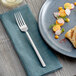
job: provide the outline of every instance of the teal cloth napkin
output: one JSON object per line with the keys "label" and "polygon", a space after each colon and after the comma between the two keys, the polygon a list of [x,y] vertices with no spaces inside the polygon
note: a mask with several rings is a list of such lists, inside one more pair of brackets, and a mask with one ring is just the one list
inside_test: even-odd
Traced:
{"label": "teal cloth napkin", "polygon": [[[23,66],[26,71],[28,76],[39,76],[47,74],[45,73],[53,72],[61,68],[62,66],[57,58],[53,53],[51,49],[43,40],[40,35],[38,28],[38,23],[36,21],[29,8],[28,5],[23,5],[25,6],[22,6],[18,8],[12,10],[1,15],[0,14],[0,18],[4,26],[4,27],[6,30],[11,40],[18,55],[21,61]],[[14,17],[14,13],[18,11],[20,11],[29,29],[28,31],[32,38],[42,57],[46,64],[46,67],[44,68],[42,67],[32,47],[25,33],[20,31],[17,25]]]}

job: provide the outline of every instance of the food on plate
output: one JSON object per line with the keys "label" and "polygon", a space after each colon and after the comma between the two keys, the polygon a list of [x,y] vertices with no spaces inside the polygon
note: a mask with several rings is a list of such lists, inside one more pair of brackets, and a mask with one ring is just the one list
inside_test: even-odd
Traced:
{"label": "food on plate", "polygon": [[57,30],[55,33],[55,35],[59,35],[63,32],[61,30]]}
{"label": "food on plate", "polygon": [[60,13],[58,12],[54,12],[54,17],[58,18],[56,17],[60,16]]}
{"label": "food on plate", "polygon": [[65,30],[66,29],[62,28],[61,32],[62,34]]}
{"label": "food on plate", "polygon": [[71,3],[65,3],[64,6],[65,9],[72,9],[72,7]]}
{"label": "food on plate", "polygon": [[65,11],[66,10],[62,9],[58,12],[60,13],[60,17],[65,17],[66,15]]}
{"label": "food on plate", "polygon": [[69,18],[65,18],[65,22],[69,22],[71,20]]}
{"label": "food on plate", "polygon": [[65,24],[63,23],[65,23],[63,18],[60,18],[56,20],[56,24],[60,25],[61,26]]}
{"label": "food on plate", "polygon": [[73,3],[71,4],[72,8],[70,9],[74,9],[74,7],[75,7]]}
{"label": "food on plate", "polygon": [[54,12],[54,16],[56,19],[55,23],[49,26],[50,30],[52,27],[53,32],[54,30],[55,35],[55,39],[58,39],[60,34],[62,34],[65,30],[66,29],[62,28],[65,23],[66,22],[70,22],[70,19],[67,17],[69,17],[71,13],[71,9],[74,9],[76,5],[76,2],[72,3],[65,3],[64,5],[64,9],[63,7],[59,7],[57,12]]}
{"label": "food on plate", "polygon": [[60,37],[57,35],[55,35],[55,39],[58,39]]}
{"label": "food on plate", "polygon": [[76,2],[74,2],[75,7],[76,6]]}
{"label": "food on plate", "polygon": [[69,30],[65,35],[66,38],[70,40],[75,48],[76,48],[76,25],[75,27]]}
{"label": "food on plate", "polygon": [[60,25],[56,25],[54,26],[53,27],[53,31],[56,32],[56,31],[61,29]]}
{"label": "food on plate", "polygon": [[67,16],[69,16],[71,12],[71,10],[70,9],[66,9],[65,12]]}
{"label": "food on plate", "polygon": [[61,11],[59,10],[63,9],[63,7],[59,7],[58,10]]}

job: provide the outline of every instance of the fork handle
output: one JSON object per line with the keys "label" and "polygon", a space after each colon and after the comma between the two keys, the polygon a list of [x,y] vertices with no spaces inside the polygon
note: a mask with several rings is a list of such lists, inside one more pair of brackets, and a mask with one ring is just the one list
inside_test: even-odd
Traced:
{"label": "fork handle", "polygon": [[46,65],[42,58],[40,54],[33,41],[31,37],[28,32],[29,31],[26,31],[26,35],[27,35],[33,48],[40,61],[43,67],[47,66]]}

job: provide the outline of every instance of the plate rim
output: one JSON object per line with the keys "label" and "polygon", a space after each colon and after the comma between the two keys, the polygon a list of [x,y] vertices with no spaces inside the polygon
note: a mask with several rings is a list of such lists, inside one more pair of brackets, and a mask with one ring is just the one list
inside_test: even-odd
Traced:
{"label": "plate rim", "polygon": [[[41,18],[42,12],[47,2],[49,2],[49,0],[47,0],[46,0],[42,6],[39,13],[38,20],[38,25],[40,33],[42,36],[42,37],[44,40],[48,45],[49,46],[57,52],[64,55],[72,58],[76,58],[76,56],[71,56],[73,55],[66,54],[66,51],[62,52],[57,50],[60,49],[60,48],[58,48],[55,44],[56,48],[54,48],[54,43],[53,46],[49,43],[47,39],[45,37],[47,36],[44,36],[44,34],[42,30],[41,31],[41,26],[39,25],[41,25],[40,21],[41,23]],[[52,0],[50,0],[50,1],[54,1]],[[63,49],[61,49],[61,50],[62,50]],[[67,51],[67,53],[68,53],[68,52]]]}

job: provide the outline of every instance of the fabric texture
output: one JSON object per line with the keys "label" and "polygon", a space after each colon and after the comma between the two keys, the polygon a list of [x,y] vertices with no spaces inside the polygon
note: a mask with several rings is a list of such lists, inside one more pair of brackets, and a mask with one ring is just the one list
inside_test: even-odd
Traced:
{"label": "fabric texture", "polygon": [[[27,76],[39,76],[44,75],[50,72],[53,72],[61,68],[62,68],[62,66],[57,58],[53,53],[52,51],[53,51],[44,41],[40,35],[38,28],[38,23],[36,21],[29,8],[28,5],[23,5],[25,6],[22,6],[18,8],[12,10],[1,15],[0,14],[0,18],[4,26],[5,30],[6,30],[9,37],[10,37],[11,41],[13,44],[16,51],[23,66],[27,74]],[[44,68],[42,67],[34,51],[34,50],[31,45],[25,33],[20,31],[20,30],[17,25],[14,17],[14,13],[18,12],[19,11],[20,11],[29,29],[28,31],[34,42],[42,57],[46,64],[46,67]]]}

